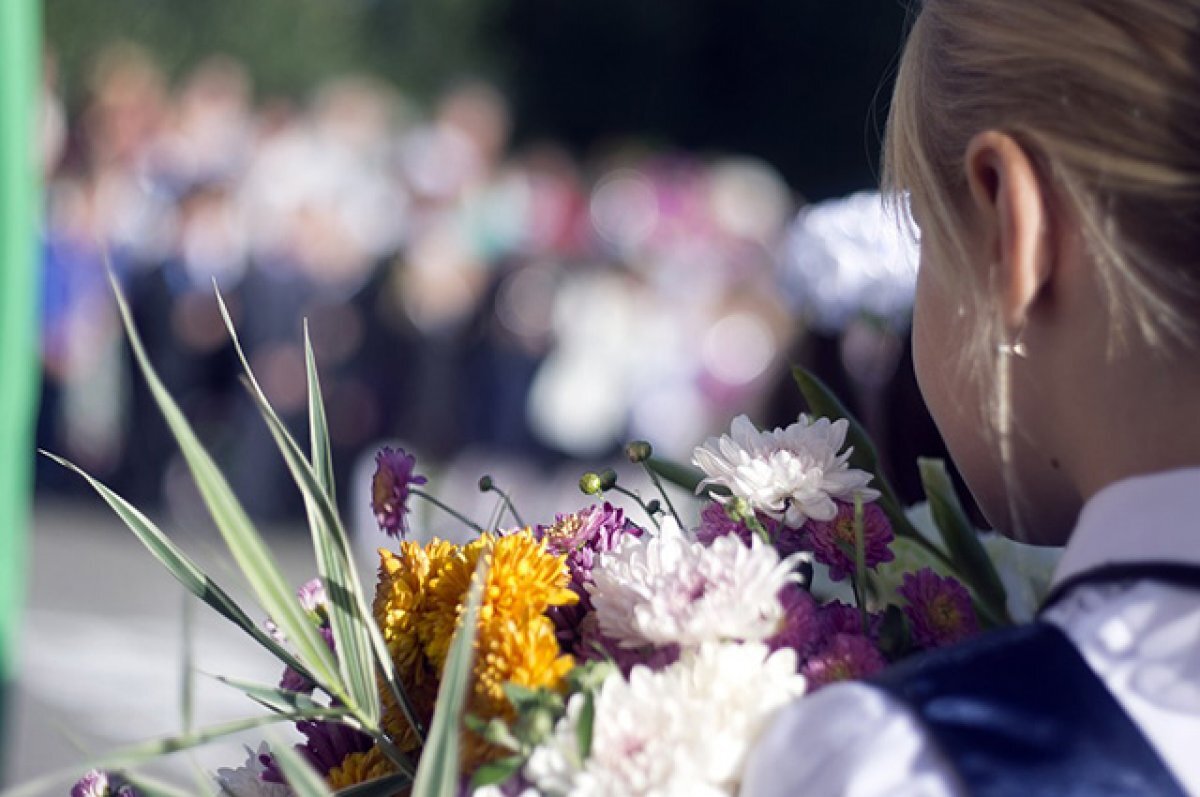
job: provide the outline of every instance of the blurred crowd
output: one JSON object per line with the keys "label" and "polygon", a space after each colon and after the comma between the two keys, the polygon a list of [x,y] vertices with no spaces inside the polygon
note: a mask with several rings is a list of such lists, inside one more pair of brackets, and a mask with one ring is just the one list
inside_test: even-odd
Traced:
{"label": "blurred crowd", "polygon": [[[399,439],[431,461],[445,461],[465,451],[496,451],[544,464],[609,457],[629,438],[649,438],[663,455],[686,460],[693,446],[743,411],[766,423],[788,423],[802,406],[788,383],[787,364],[798,359],[815,364],[839,387],[875,394],[875,407],[901,361],[911,281],[901,275],[890,307],[868,325],[846,317],[826,324],[803,303],[834,283],[823,277],[816,292],[796,275],[813,272],[794,253],[818,217],[797,227],[798,200],[770,166],[750,158],[705,157],[616,142],[580,160],[552,142],[511,143],[511,114],[502,95],[486,84],[463,81],[424,110],[372,77],[345,77],[325,83],[304,103],[259,95],[241,64],[215,56],[172,84],[145,51],[117,44],[99,58],[79,108],[65,109],[52,63],[47,67],[41,153],[47,182],[43,322],[44,391],[38,443],[98,473],[135,501],[169,500],[181,473],[171,441],[130,361],[105,277],[107,263],[122,285],[152,360],[254,513],[284,518],[298,506],[273,446],[245,393],[212,290],[219,286],[264,390],[288,423],[303,432],[306,395],[302,321],[306,319],[321,372],[339,473],[380,440]],[[63,474],[39,465],[40,489],[68,490]]]}

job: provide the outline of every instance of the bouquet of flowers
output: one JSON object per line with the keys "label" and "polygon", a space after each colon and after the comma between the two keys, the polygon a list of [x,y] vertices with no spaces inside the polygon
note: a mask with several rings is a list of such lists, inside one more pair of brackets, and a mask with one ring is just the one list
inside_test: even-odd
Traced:
{"label": "bouquet of flowers", "polygon": [[[78,471],[185,587],[279,659],[282,675],[277,685],[222,679],[267,711],[246,720],[188,733],[100,758],[70,792],[74,796],[183,794],[133,771],[146,759],[266,725],[293,725],[297,739],[263,742],[242,765],[216,771],[211,792],[246,797],[354,795],[721,795],[736,793],[749,749],[776,712],[796,698],[840,680],[868,677],[911,652],[956,642],[987,626],[1010,622],[1006,586],[956,499],[941,463],[921,462],[933,530],[906,512],[877,470],[872,444],[831,394],[811,374],[795,372],[813,414],[783,429],[760,431],[743,415],[728,433],[695,449],[692,468],[658,460],[644,441],[626,448],[659,496],[649,502],[610,472],[584,474],[579,487],[596,502],[583,510],[527,525],[502,489],[485,476],[479,487],[498,494],[497,512],[485,527],[459,516],[477,534],[465,544],[408,540],[410,501],[428,497],[415,459],[402,450],[380,450],[372,486],[372,511],[391,544],[379,550],[378,581],[365,591],[355,572],[348,537],[336,510],[328,438],[314,357],[306,342],[311,446],[306,453],[285,429],[246,364],[247,386],[304,497],[319,576],[295,592],[280,573],[261,537],[149,363],[118,289],[118,300],[136,358],[177,440],[216,525],[269,621],[260,624],[144,515],[94,478]],[[704,502],[695,529],[683,523],[662,480],[690,488]],[[637,518],[607,500],[612,492],[635,499]]]}

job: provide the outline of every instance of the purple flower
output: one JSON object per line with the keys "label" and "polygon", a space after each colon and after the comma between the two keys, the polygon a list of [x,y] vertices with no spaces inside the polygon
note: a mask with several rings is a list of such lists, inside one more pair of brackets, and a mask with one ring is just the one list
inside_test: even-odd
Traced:
{"label": "purple flower", "polygon": [[914,642],[922,648],[933,648],[957,643],[979,632],[980,628],[968,590],[954,578],[940,576],[930,568],[923,568],[915,573],[906,573],[897,592],[908,602],[903,610],[910,623]]}
{"label": "purple flower", "polygon": [[[822,637],[831,637],[837,634],[860,635],[864,634],[862,615],[858,608],[837,600],[833,600],[819,607],[818,612]],[[883,621],[883,614],[868,612],[866,635],[873,639],[877,637]]]}
{"label": "purple flower", "polygon": [[323,776],[341,764],[347,756],[353,753],[369,751],[373,744],[371,737],[343,724],[332,722],[301,721],[296,723],[296,727],[306,738],[306,744],[296,747]]}
{"label": "purple flower", "polygon": [[[301,605],[313,618],[318,625],[318,630],[331,651],[336,649],[335,641],[327,611],[327,597],[321,578],[314,578],[302,585],[297,591],[297,597]],[[285,670],[279,684],[279,688],[308,695],[316,685],[289,666]],[[268,631],[282,644],[285,640],[273,622],[268,621]]]}
{"label": "purple flower", "polygon": [[804,660],[818,643],[821,637],[821,626],[817,603],[808,591],[797,584],[789,583],[780,593],[780,601],[785,611],[785,615],[782,626],[776,634],[766,641],[772,651],[787,647],[795,650],[800,661]]}
{"label": "purple flower", "polygon": [[[696,531],[697,540],[709,546],[716,538],[733,535],[749,545],[754,532],[742,522],[730,518],[724,507],[720,503],[710,502],[701,512],[700,524]],[[801,530],[788,527],[762,513],[757,513],[756,518],[762,525],[780,556],[784,558],[805,549],[805,536]]]}
{"label": "purple flower", "polygon": [[571,514],[559,514],[552,525],[537,527],[534,532],[535,538],[545,541],[549,552],[556,555],[565,555],[567,567],[571,577],[570,588],[580,596],[579,602],[571,606],[551,607],[546,614],[554,621],[560,645],[565,651],[575,653],[581,642],[580,625],[591,610],[591,603],[584,585],[592,581],[592,572],[598,555],[612,551],[625,535],[641,536],[645,531],[625,517],[624,511],[607,503],[600,505],[594,505]]}
{"label": "purple flower", "polygon": [[381,530],[393,537],[404,537],[408,534],[407,516],[407,502],[412,486],[427,484],[427,478],[414,473],[415,458],[402,450],[385,447],[376,454],[377,468],[372,481],[372,508]]}
{"label": "purple flower", "polygon": [[604,635],[600,630],[594,614],[589,614],[579,628],[579,639],[573,654],[582,661],[611,661],[627,678],[635,665],[643,665],[655,671],[660,670],[676,662],[680,655],[680,645],[672,644],[659,647],[651,645],[634,648],[622,647],[619,642]]}
{"label": "purple flower", "polygon": [[[310,694],[316,685],[310,680],[289,666],[285,670],[279,682],[279,689],[306,694]],[[318,629],[320,634],[332,652],[335,650],[335,642],[332,630],[329,626],[325,625]]]}
{"label": "purple flower", "polygon": [[[296,751],[303,755],[324,778],[331,770],[341,765],[345,758],[352,753],[367,752],[374,745],[371,737],[340,723],[303,720],[296,723],[297,730],[306,737],[306,743],[295,745]],[[273,756],[266,753],[258,758],[263,767],[262,781],[281,784],[286,782]]]}
{"label": "purple flower", "polygon": [[[855,505],[839,501],[837,515],[830,521],[810,520],[806,525],[808,544],[816,560],[828,566],[830,578],[838,582],[855,571],[856,534],[855,529]],[[866,567],[872,568],[881,563],[892,561],[894,557],[890,544],[894,537],[891,526],[884,512],[876,503],[863,504],[863,531]]]}
{"label": "purple flower", "polygon": [[320,578],[314,578],[307,582],[298,589],[297,596],[302,606],[307,612],[317,615],[323,619],[325,614],[328,601],[324,585]]}
{"label": "purple flower", "polygon": [[140,793],[131,785],[124,782],[118,775],[95,769],[86,773],[71,789],[70,797],[140,797]]}
{"label": "purple flower", "polygon": [[572,514],[559,514],[552,525],[536,527],[535,538],[546,541],[548,551],[554,555],[567,555],[567,564],[572,576],[582,583],[590,581],[596,555],[613,550],[625,535],[641,536],[644,530],[625,517],[624,511],[607,503],[600,505],[593,505]]}
{"label": "purple flower", "polygon": [[821,649],[804,663],[801,672],[808,680],[809,690],[815,690],[834,682],[866,678],[878,673],[886,666],[886,660],[876,646],[865,636],[853,634],[835,634]]}

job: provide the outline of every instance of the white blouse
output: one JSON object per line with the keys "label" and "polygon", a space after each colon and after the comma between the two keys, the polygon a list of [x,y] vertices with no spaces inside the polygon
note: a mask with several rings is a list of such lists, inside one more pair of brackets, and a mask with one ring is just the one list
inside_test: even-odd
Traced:
{"label": "white blouse", "polygon": [[[1116,584],[1086,584],[1072,590],[1042,617],[1063,629],[1188,793],[1200,797],[1200,591],[1152,581],[1136,581]],[[741,792],[742,797],[964,797],[967,792],[909,708],[883,692],[857,683],[831,686],[786,708],[753,751]],[[1200,567],[1200,469],[1188,469],[1129,479],[1106,487],[1087,503],[1055,574],[1055,584],[1100,565],[1172,562]],[[1036,678],[1037,662],[1029,662],[1031,678]]]}

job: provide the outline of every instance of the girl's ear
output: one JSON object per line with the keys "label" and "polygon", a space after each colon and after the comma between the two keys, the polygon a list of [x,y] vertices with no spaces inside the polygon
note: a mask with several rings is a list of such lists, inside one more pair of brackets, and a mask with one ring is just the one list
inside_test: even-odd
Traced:
{"label": "girl's ear", "polygon": [[990,268],[995,271],[994,277],[1003,321],[1009,330],[1018,331],[1023,328],[1031,309],[1046,288],[1052,276],[1055,261],[1049,239],[1049,217],[1038,172],[1024,149],[1009,135],[996,131],[986,131],[976,135],[968,145],[964,165],[976,220]]}

